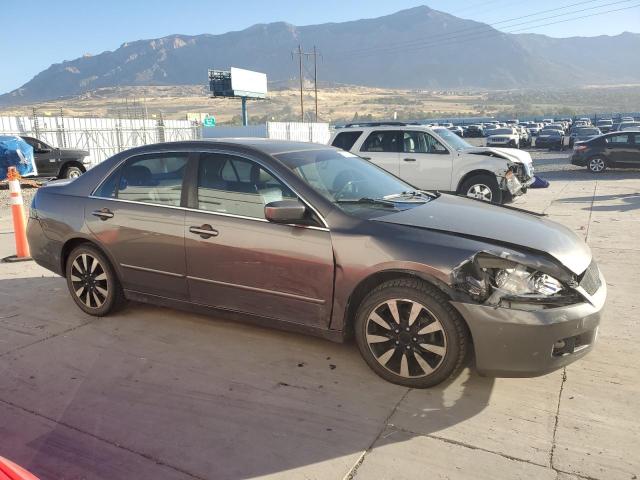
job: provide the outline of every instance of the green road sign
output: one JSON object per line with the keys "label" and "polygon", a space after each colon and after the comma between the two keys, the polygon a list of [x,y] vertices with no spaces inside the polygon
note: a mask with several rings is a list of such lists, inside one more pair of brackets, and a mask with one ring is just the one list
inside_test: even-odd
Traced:
{"label": "green road sign", "polygon": [[215,127],[216,123],[216,120],[214,116],[207,116],[203,121],[203,126],[208,127]]}

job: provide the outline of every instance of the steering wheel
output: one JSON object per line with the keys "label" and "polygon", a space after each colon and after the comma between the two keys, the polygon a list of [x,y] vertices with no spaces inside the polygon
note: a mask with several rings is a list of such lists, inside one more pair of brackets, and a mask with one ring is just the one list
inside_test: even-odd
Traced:
{"label": "steering wheel", "polygon": [[351,170],[345,170],[338,175],[335,179],[333,183],[334,197],[337,201],[338,200],[342,199],[348,191],[352,189],[353,186],[357,184],[366,182],[358,172]]}

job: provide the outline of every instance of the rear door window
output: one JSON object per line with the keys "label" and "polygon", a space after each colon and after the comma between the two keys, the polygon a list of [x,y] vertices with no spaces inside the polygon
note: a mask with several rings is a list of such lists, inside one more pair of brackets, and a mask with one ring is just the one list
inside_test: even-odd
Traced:
{"label": "rear door window", "polygon": [[606,138],[607,143],[613,146],[625,146],[629,144],[630,142],[630,135],[628,134],[618,134]]}
{"label": "rear door window", "polygon": [[148,154],[130,158],[118,171],[113,173],[99,188],[95,196],[117,198],[121,200],[171,206],[180,206],[183,180],[184,175],[189,156],[187,152],[186,153]]}
{"label": "rear door window", "polygon": [[386,131],[378,131],[372,132],[362,145],[361,150],[363,152],[398,152],[402,151],[399,144],[399,133],[401,132],[388,130]]}
{"label": "rear door window", "polygon": [[344,131],[346,132],[341,132],[333,139],[332,146],[340,148],[347,151],[351,150],[351,149],[362,133],[362,131]]}

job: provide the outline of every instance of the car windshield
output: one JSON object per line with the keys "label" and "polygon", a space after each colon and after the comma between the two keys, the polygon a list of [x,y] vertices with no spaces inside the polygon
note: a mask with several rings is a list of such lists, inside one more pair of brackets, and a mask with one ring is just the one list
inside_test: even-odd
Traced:
{"label": "car windshield", "polygon": [[310,150],[282,153],[275,156],[321,195],[345,211],[364,208],[400,209],[429,201],[436,196],[418,191],[413,187],[371,163],[351,153],[335,149],[324,149]]}
{"label": "car windshield", "polygon": [[467,149],[473,146],[454,133],[447,129],[441,128],[437,128],[433,130],[450,146],[454,149],[458,151]]}
{"label": "car windshield", "polygon": [[599,130],[595,128],[580,128],[577,130],[577,134],[583,136],[593,135],[597,135],[599,134]]}
{"label": "car windshield", "polygon": [[500,129],[496,129],[491,132],[494,135],[510,135],[514,133],[512,128],[498,128]]}
{"label": "car windshield", "polygon": [[560,131],[556,130],[549,129],[545,129],[540,133],[543,135],[560,136]]}
{"label": "car windshield", "polygon": [[613,121],[611,120],[601,120],[597,122],[597,125],[600,126],[612,125],[613,123]]}

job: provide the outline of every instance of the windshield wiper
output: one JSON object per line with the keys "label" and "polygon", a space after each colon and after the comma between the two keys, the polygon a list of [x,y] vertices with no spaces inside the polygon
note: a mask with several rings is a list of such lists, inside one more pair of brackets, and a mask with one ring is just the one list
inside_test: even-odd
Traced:
{"label": "windshield wiper", "polygon": [[411,191],[406,191],[394,194],[387,195],[382,198],[388,200],[405,197],[412,198],[418,197],[427,196],[431,198],[437,198],[438,195],[428,192],[416,190]]}
{"label": "windshield wiper", "polygon": [[362,204],[379,205],[388,207],[395,208],[395,202],[385,199],[380,199],[367,197],[363,197],[358,199],[344,199],[336,200],[336,203],[341,204]]}

